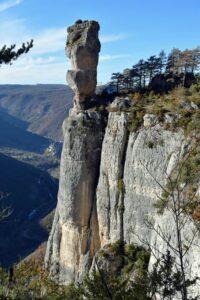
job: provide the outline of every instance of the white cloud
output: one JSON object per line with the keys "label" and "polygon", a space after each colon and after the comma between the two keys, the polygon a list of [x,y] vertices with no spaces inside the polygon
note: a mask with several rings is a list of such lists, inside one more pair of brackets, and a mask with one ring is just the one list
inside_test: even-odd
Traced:
{"label": "white cloud", "polygon": [[0,29],[1,27],[0,34],[0,47],[5,44],[8,45],[15,43],[16,44],[21,44],[23,41],[30,40],[31,36],[26,25],[26,20],[24,19],[12,19],[14,20],[5,21],[1,21],[0,19]]}
{"label": "white cloud", "polygon": [[45,57],[37,57],[35,58],[27,56],[23,56],[15,62],[14,63],[15,67],[22,67],[26,65],[26,66],[31,67],[29,66],[41,65],[54,63],[59,61],[57,57],[53,56]]}
{"label": "white cloud", "polygon": [[[0,32],[0,45],[16,43],[19,46],[23,41],[27,41],[33,38],[34,42],[34,46],[31,50],[31,54],[38,55],[44,54],[53,53],[60,51],[64,51],[65,46],[67,37],[67,33],[66,29],[67,27],[52,28],[48,28],[43,30],[36,34],[31,33],[31,31],[27,28],[25,19],[16,19],[16,20],[0,22],[1,31]],[[126,39],[128,35],[124,33],[118,33],[120,34],[100,36],[100,40],[102,44],[114,42]]]}
{"label": "white cloud", "polygon": [[38,33],[34,34],[27,28],[25,19],[17,19],[10,21],[0,21],[0,29],[1,27],[0,36],[0,47],[4,45],[4,44],[9,45],[14,43],[20,46],[22,42],[32,39],[34,40],[34,46],[31,50],[31,53],[37,55],[48,53],[52,53],[60,51],[64,51],[67,36],[66,27],[52,28],[46,29]]}
{"label": "white cloud", "polygon": [[46,58],[48,59],[40,58],[35,59],[28,58],[21,61],[15,62],[17,63],[10,66],[5,66],[4,64],[1,68],[0,84],[7,84],[5,83],[14,84],[26,84],[49,83],[65,83],[66,72],[69,67],[68,62],[60,61],[52,57]]}
{"label": "white cloud", "polygon": [[112,55],[106,54],[108,55],[100,55],[99,60],[101,61],[105,61],[117,59],[129,57],[129,55],[123,54],[116,55]]}
{"label": "white cloud", "polygon": [[129,37],[128,36],[128,35],[124,33],[120,33],[111,35],[100,36],[100,39],[101,43],[107,43],[119,41],[123,40]]}
{"label": "white cloud", "polygon": [[32,53],[35,54],[42,54],[55,52],[60,51],[64,51],[67,34],[66,32],[66,28],[64,27],[60,28],[54,28],[45,30],[38,35],[34,36],[36,37],[33,36],[34,42],[34,46],[32,50]]}
{"label": "white cloud", "polygon": [[0,12],[4,11],[14,6],[18,5],[22,3],[22,0],[9,0],[11,1],[7,1],[0,3]]}

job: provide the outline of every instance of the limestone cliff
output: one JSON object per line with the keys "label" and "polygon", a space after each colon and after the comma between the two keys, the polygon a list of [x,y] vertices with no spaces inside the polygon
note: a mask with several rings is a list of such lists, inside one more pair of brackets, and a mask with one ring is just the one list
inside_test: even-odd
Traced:
{"label": "limestone cliff", "polygon": [[[108,244],[120,240],[130,243],[141,244],[142,238],[147,238],[149,242],[153,244],[157,241],[159,250],[164,250],[165,245],[164,241],[159,240],[155,232],[146,226],[145,219],[150,215],[167,232],[172,232],[172,240],[174,235],[174,224],[167,212],[162,215],[158,215],[154,205],[162,191],[156,180],[161,184],[166,184],[167,174],[171,173],[182,154],[183,150],[187,148],[188,142],[181,128],[174,131],[167,130],[157,122],[148,123],[145,119],[149,116],[144,117],[145,122],[137,132],[129,132],[128,126],[129,112],[110,112],[108,117],[107,124],[105,129],[105,115],[97,112],[84,111],[77,113],[72,113],[66,121],[64,127],[64,142],[61,163],[60,183],[57,207],[52,230],[49,240],[45,261],[52,275],[57,276],[60,282],[67,283],[82,280],[84,274],[90,269],[94,255],[99,249]],[[197,247],[191,249],[188,259],[192,267],[192,273],[199,275]],[[187,228],[192,231],[193,225],[189,224]],[[196,238],[195,244],[200,243]]]}
{"label": "limestone cliff", "polygon": [[81,280],[85,270],[89,270],[93,256],[100,246],[96,208],[95,194],[99,175],[100,156],[104,130],[104,116],[98,113],[92,112],[86,112],[74,113],[72,110],[71,114],[64,124],[64,141],[61,161],[60,174],[60,180],[58,198],[58,203],[56,211],[52,230],[49,238],[46,257],[46,263],[52,274],[53,275],[58,275],[59,281],[66,283]]}
{"label": "limestone cliff", "polygon": [[[158,215],[155,205],[163,191],[162,187],[166,186],[170,175],[191,147],[194,135],[187,139],[181,126],[175,128],[168,126],[174,118],[181,118],[177,113],[173,116],[165,113],[162,117],[162,123],[155,114],[147,113],[138,120],[131,103],[128,98],[123,99],[117,98],[108,109],[110,112],[108,116],[105,111],[84,110],[84,105],[87,100],[87,96],[91,96],[96,85],[96,69],[100,45],[98,41],[98,23],[91,21],[79,21],[68,29],[69,35],[67,45],[68,54],[72,61],[72,66],[76,69],[68,72],[72,87],[76,93],[74,107],[63,126],[64,140],[61,161],[60,179],[58,201],[52,229],[48,242],[45,259],[45,263],[51,274],[60,282],[65,284],[82,281],[84,276],[91,268],[95,255],[101,248],[117,241],[125,243],[144,244],[144,240],[151,245],[155,245],[159,254],[166,250],[167,238],[175,245],[177,241],[174,219],[165,210],[162,216]],[[194,226],[192,219],[189,219],[186,229],[183,233],[183,241],[187,244],[190,239],[194,242],[189,244],[190,250],[185,257],[191,268],[191,276],[200,276],[200,269],[198,265],[198,254],[200,243],[198,233],[192,238]],[[145,221],[153,218],[154,226],[164,233],[164,239],[160,239],[158,234],[151,226],[147,226]],[[81,73],[83,77],[74,79],[73,74]],[[152,255],[150,262],[150,267],[154,263]],[[87,76],[89,74],[93,74],[93,79]],[[79,87],[79,83],[83,84],[83,89]]]}

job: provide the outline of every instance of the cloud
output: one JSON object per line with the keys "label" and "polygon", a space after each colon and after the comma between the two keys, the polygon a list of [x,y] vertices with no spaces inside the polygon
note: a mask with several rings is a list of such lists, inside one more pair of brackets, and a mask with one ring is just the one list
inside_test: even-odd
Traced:
{"label": "cloud", "polygon": [[28,66],[28,67],[38,65],[50,64],[52,63],[59,62],[59,60],[58,58],[54,56],[44,57],[37,57],[35,58],[31,57],[23,56],[15,62],[14,61],[15,67],[19,67]]}
{"label": "cloud", "polygon": [[32,39],[34,40],[34,46],[31,50],[31,53],[37,55],[48,53],[52,53],[60,51],[64,51],[67,35],[66,28],[64,27],[54,28],[50,28],[42,30],[38,33],[32,33],[29,29],[26,24],[27,23],[25,19],[13,19],[15,20],[4,21],[0,22],[1,31],[0,32],[0,47],[4,45],[4,44],[9,45],[14,43],[20,46],[22,42]]}
{"label": "cloud", "polygon": [[102,61],[106,61],[111,60],[125,58],[130,56],[126,54],[112,55],[107,55],[109,54],[105,55],[100,55],[99,60]]}
{"label": "cloud", "polygon": [[5,83],[14,84],[26,84],[49,83],[66,83],[65,79],[67,70],[69,68],[68,61],[63,61],[51,56],[47,58],[40,57],[35,59],[31,58],[24,58],[15,62],[12,66],[7,66],[3,65],[1,68],[0,84],[7,84]]}
{"label": "cloud", "polygon": [[36,37],[33,36],[34,42],[34,46],[32,50],[32,53],[35,54],[40,54],[51,53],[55,52],[62,51],[64,52],[65,44],[67,35],[65,26],[61,28],[54,28],[45,30],[38,35],[34,36]]}
{"label": "cloud", "polygon": [[11,1],[7,1],[0,3],[0,12],[2,12],[14,6],[18,5],[22,3],[22,0],[9,0]]}
{"label": "cloud", "polygon": [[[0,45],[16,43],[19,46],[23,41],[27,41],[33,38],[34,42],[34,46],[31,50],[32,55],[38,55],[59,52],[59,51],[64,53],[65,43],[66,43],[67,35],[66,27],[50,28],[45,29],[36,34],[31,32],[27,27],[25,19],[17,19],[13,20],[4,22],[0,22],[1,31],[0,32]],[[126,39],[128,35],[124,33],[118,33],[120,34],[100,36],[100,40],[102,44],[114,42]],[[107,60],[106,59],[101,60]]]}
{"label": "cloud", "polygon": [[119,41],[124,40],[128,38],[128,35],[124,33],[117,33],[119,34],[108,35],[100,36],[100,39],[101,43],[107,43]]}
{"label": "cloud", "polygon": [[0,46],[5,45],[3,44],[9,45],[14,43],[17,44],[21,44],[23,41],[30,40],[31,36],[31,35],[26,25],[26,20],[24,19],[12,19],[14,20],[2,21],[0,19],[0,29],[1,27],[0,34]]}

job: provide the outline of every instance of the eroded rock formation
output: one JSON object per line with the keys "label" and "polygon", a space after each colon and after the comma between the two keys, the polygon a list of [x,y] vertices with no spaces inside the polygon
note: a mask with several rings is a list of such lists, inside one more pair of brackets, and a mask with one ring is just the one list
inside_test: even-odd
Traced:
{"label": "eroded rock formation", "polygon": [[[100,249],[111,243],[122,240],[128,243],[142,244],[139,237],[147,239],[153,245],[157,240],[158,250],[164,251],[165,241],[158,240],[158,236],[146,226],[145,219],[149,216],[154,218],[155,222],[167,232],[175,232],[175,225],[166,211],[162,216],[157,214],[157,210],[154,205],[162,191],[150,173],[162,184],[166,184],[166,176],[171,173],[187,144],[184,134],[181,129],[175,132],[164,129],[159,123],[155,125],[143,126],[136,132],[129,133],[128,127],[129,113],[125,112],[109,112],[106,128],[104,128],[105,119],[101,113],[85,111],[70,115],[65,124],[65,135],[61,163],[60,183],[57,207],[52,231],[49,238],[46,256],[46,264],[52,275],[56,275],[60,282],[67,283],[81,281],[85,273],[90,270],[95,253]],[[190,254],[187,258],[191,266],[191,275],[199,274],[197,248],[191,248]],[[192,235],[194,225],[190,224],[187,228],[192,228],[187,233]],[[194,244],[199,243],[198,238]],[[174,233],[171,239],[175,239]]]}
{"label": "eroded rock formation", "polygon": [[64,140],[60,170],[60,178],[58,198],[58,202],[54,219],[52,230],[49,238],[46,256],[46,264],[53,276],[57,276],[58,280],[63,283],[67,283],[82,280],[86,270],[89,270],[94,254],[100,247],[96,209],[96,186],[98,181],[101,150],[104,130],[104,123],[103,116],[98,112],[87,112],[72,113],[63,126],[64,132]]}
{"label": "eroded rock formation", "polygon": [[75,92],[74,103],[75,108],[80,109],[84,109],[84,103],[90,98],[94,95],[95,90],[97,82],[97,67],[100,48],[100,42],[98,37],[98,33],[100,28],[98,23],[95,21],[83,21],[79,20],[72,26],[68,27],[68,35],[66,47],[66,55],[70,58],[71,62],[71,68],[67,74],[67,81],[69,85],[73,90]]}
{"label": "eroded rock formation", "polygon": [[[120,105],[122,99],[117,99],[112,107],[114,111],[109,113],[108,119],[104,112],[85,111],[73,110],[64,124],[64,141],[62,154],[58,200],[52,231],[49,238],[45,260],[46,266],[55,277],[63,284],[81,281],[94,263],[95,254],[101,249],[111,243],[119,241],[141,245],[141,241],[144,237],[151,245],[156,245],[159,253],[166,251],[166,243],[150,228],[146,226],[145,219],[152,216],[154,221],[167,235],[170,231],[170,237],[176,245],[176,235],[175,224],[168,212],[164,212],[162,216],[158,214],[154,204],[162,193],[161,187],[167,183],[167,178],[181,159],[190,142],[186,138],[183,131],[180,127],[176,131],[168,130],[167,126],[170,120],[166,113],[161,125],[158,118],[151,114],[146,114],[140,127],[136,130],[130,131],[130,119],[131,115],[127,110],[130,104],[125,98],[126,105]],[[68,53],[72,60],[75,70],[69,71],[68,75],[73,82],[76,93],[76,105],[80,108],[88,95],[94,91],[96,81],[83,76],[83,81],[80,85],[85,81],[91,88],[84,90],[79,89],[78,73],[82,71],[96,76],[96,66],[98,58],[98,40],[94,38],[94,45],[86,42],[89,30],[94,27],[95,36],[97,38],[98,24],[94,21],[77,24],[69,28]],[[197,235],[186,258],[191,268],[191,276],[200,276],[200,272],[198,260],[199,240]],[[194,225],[191,221],[187,226],[187,237],[191,238]],[[87,69],[87,61],[91,69]],[[74,73],[77,78],[72,80]],[[96,50],[92,53],[93,45]],[[149,264],[153,263],[152,257]],[[80,59],[86,57],[85,61]]]}

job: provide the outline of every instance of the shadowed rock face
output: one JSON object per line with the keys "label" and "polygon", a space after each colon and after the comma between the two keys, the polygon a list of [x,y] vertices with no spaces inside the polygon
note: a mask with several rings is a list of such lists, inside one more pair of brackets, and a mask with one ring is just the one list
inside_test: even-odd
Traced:
{"label": "shadowed rock face", "polygon": [[84,21],[79,20],[75,24],[67,28],[68,34],[66,49],[66,55],[70,58],[71,62],[71,68],[67,74],[67,81],[69,85],[75,93],[74,102],[75,108],[79,110],[84,108],[84,104],[88,99],[92,97],[95,91],[96,86],[97,82],[97,67],[100,49],[100,42],[98,36],[98,34],[100,27],[97,21]]}

